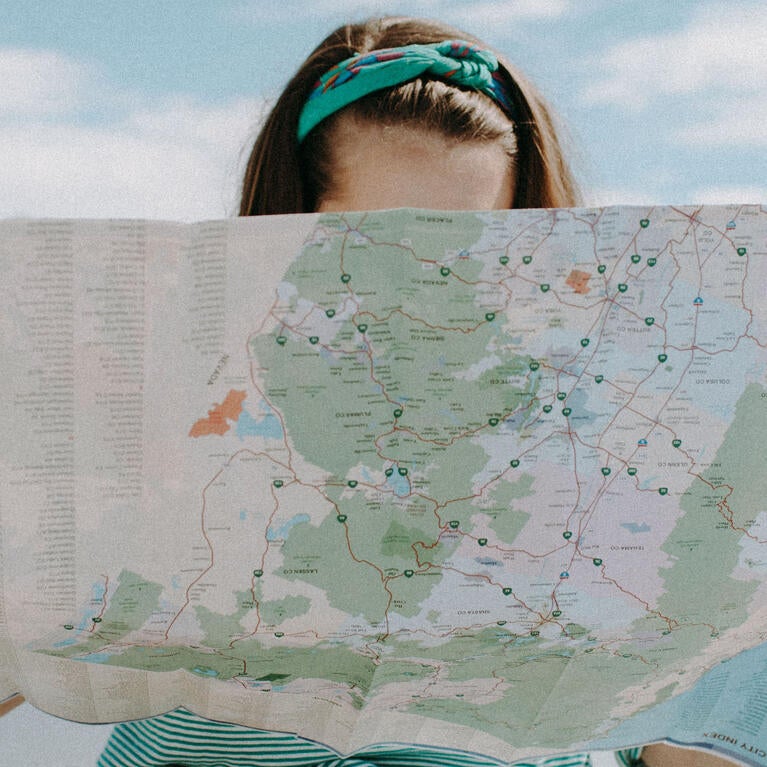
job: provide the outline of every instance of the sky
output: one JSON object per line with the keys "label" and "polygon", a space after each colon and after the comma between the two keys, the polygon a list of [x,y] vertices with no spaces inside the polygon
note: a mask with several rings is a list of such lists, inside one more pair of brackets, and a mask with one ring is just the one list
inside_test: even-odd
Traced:
{"label": "sky", "polygon": [[239,176],[260,120],[310,50],[339,23],[375,15],[401,13],[442,19],[487,40],[531,78],[560,116],[585,204],[763,202],[767,199],[767,17],[763,2],[713,2],[685,0],[419,0],[407,2],[372,0],[100,0],[97,4],[70,0],[29,0],[5,6],[0,32],[0,157],[4,179],[0,187],[0,216],[132,217],[189,220],[227,217],[235,212]]}

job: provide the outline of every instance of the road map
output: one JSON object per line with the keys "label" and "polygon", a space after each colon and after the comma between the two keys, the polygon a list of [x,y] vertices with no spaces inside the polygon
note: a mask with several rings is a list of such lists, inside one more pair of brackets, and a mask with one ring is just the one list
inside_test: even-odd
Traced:
{"label": "road map", "polygon": [[345,753],[376,742],[407,742],[464,749],[505,761],[557,752],[624,746],[661,738],[713,748],[752,764],[767,764],[767,616],[767,211],[757,205],[471,212],[395,211],[270,217],[189,224],[137,221],[9,221],[0,223],[3,305],[3,429],[6,439],[0,477],[0,697],[19,691],[44,710],[86,722],[153,716],[181,704],[205,716],[301,734]]}

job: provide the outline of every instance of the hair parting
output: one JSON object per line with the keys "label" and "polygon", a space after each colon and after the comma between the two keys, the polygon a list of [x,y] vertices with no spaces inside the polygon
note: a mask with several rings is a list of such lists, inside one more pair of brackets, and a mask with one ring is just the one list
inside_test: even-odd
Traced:
{"label": "hair parting", "polygon": [[422,77],[366,95],[316,125],[299,145],[297,135],[299,117],[308,97],[320,77],[336,65],[357,54],[414,44],[430,44],[456,38],[489,49],[484,43],[463,32],[434,21],[400,17],[386,17],[340,27],[319,44],[289,82],[267,118],[253,146],[243,179],[240,216],[312,212],[332,188],[335,167],[334,136],[339,120],[348,118],[394,126],[401,125],[436,132],[453,141],[500,142],[512,161],[509,169],[516,174],[515,194],[508,206],[520,208],[565,207],[578,204],[578,192],[558,139],[550,109],[525,78],[500,55],[498,74],[514,106],[514,121],[488,96],[475,90],[461,88],[436,78]]}

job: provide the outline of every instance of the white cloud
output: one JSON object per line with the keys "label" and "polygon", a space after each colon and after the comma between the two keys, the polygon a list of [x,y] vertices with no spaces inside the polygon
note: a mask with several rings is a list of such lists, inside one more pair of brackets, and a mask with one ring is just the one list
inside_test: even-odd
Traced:
{"label": "white cloud", "polygon": [[499,0],[495,2],[491,1],[486,2],[464,3],[444,10],[451,20],[458,20],[470,28],[476,25],[489,24],[504,26],[517,22],[544,19],[549,20],[561,17],[570,10],[572,5],[570,0]]}
{"label": "white cloud", "polygon": [[403,10],[398,3],[384,0],[314,0],[309,7],[303,0],[250,0],[235,7],[232,12],[236,20],[254,23],[267,23],[275,25],[309,17],[313,19],[323,18],[340,21],[354,21],[370,16],[404,13],[411,15],[420,15],[432,12],[438,13],[446,4],[440,0],[418,0],[409,4],[407,12]]}
{"label": "white cloud", "polygon": [[93,86],[93,74],[88,67],[68,57],[53,51],[18,49],[0,49],[0,116],[15,115],[57,115],[69,112],[82,105]]}
{"label": "white cloud", "polygon": [[725,93],[764,92],[767,78],[767,57],[764,50],[767,37],[767,16],[762,5],[737,6],[723,4],[705,7],[696,13],[686,28],[672,33],[630,40],[613,46],[594,63],[606,74],[584,89],[584,98],[591,103],[608,102],[631,108],[639,108],[658,95],[699,93],[710,98],[712,89],[719,99]]}
{"label": "white cloud", "polygon": [[[111,83],[95,68],[51,50],[0,49],[0,155],[4,177],[0,189],[0,216],[59,217],[139,217],[190,220],[227,216],[236,211],[239,180],[249,146],[266,109],[263,100],[237,99],[215,105],[203,104],[182,95],[158,102]],[[97,121],[88,123],[85,108],[97,106]]]}
{"label": "white cloud", "polygon": [[701,147],[736,145],[740,147],[753,147],[762,148],[767,147],[767,87],[764,92],[749,98],[730,99],[711,114],[709,118],[678,130],[674,137],[679,143],[690,144]]}
{"label": "white cloud", "polygon": [[658,203],[658,197],[657,192],[627,187],[600,187],[602,188],[584,189],[583,194],[583,204],[587,207],[600,207],[616,205],[649,205]]}
{"label": "white cloud", "polygon": [[[572,0],[481,0],[474,2],[463,0],[414,0],[410,2],[400,2],[396,0],[313,0],[309,14],[314,18],[323,17],[332,19],[353,21],[376,15],[404,15],[440,18],[451,24],[467,27],[466,32],[474,32],[477,28],[490,24],[503,26],[520,21],[559,18],[573,7]],[[303,0],[254,0],[239,5],[234,12],[238,19],[261,22],[267,21],[272,24],[307,16],[307,9]]]}
{"label": "white cloud", "polygon": [[[240,99],[210,107],[180,96],[161,103],[145,103],[120,89],[94,85],[96,79],[77,75],[84,70],[70,59],[64,73],[72,73],[59,101],[33,78],[28,92],[18,87],[13,98],[5,98],[0,116],[0,155],[3,167],[3,183],[0,187],[0,216],[107,217],[139,217],[190,220],[230,216],[236,209],[237,188],[246,150],[264,110],[263,101]],[[98,90],[99,97],[123,107],[125,113],[109,121],[101,113],[99,125],[89,125],[70,112],[74,105],[94,99]],[[22,59],[0,50],[0,62],[14,61],[41,72],[40,61],[61,62],[60,58],[45,52]]]}
{"label": "white cloud", "polygon": [[699,204],[767,203],[767,186],[756,186],[750,185],[746,186],[734,185],[716,185],[701,188],[692,192],[690,199],[692,203]]}
{"label": "white cloud", "polygon": [[154,105],[137,109],[129,116],[128,123],[131,128],[148,139],[169,140],[182,144],[190,144],[197,147],[207,146],[228,153],[236,150],[246,136],[244,132],[253,126],[254,120],[263,118],[266,106],[264,102],[251,99],[241,99],[216,106],[203,105],[181,97],[175,97],[159,108]]}

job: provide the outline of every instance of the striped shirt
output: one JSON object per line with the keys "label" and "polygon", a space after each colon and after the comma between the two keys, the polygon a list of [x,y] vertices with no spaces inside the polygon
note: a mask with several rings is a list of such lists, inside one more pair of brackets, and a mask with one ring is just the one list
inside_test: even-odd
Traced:
{"label": "striped shirt", "polygon": [[[508,763],[460,751],[393,744],[383,744],[369,747],[347,757],[341,757],[334,751],[322,745],[290,734],[266,731],[201,718],[181,708],[158,717],[119,724],[115,728],[96,767],[158,767],[162,766],[205,767],[499,767]],[[514,767],[592,767],[589,754],[584,753],[516,763]],[[641,748],[616,752],[617,763],[629,767],[636,763]]]}

